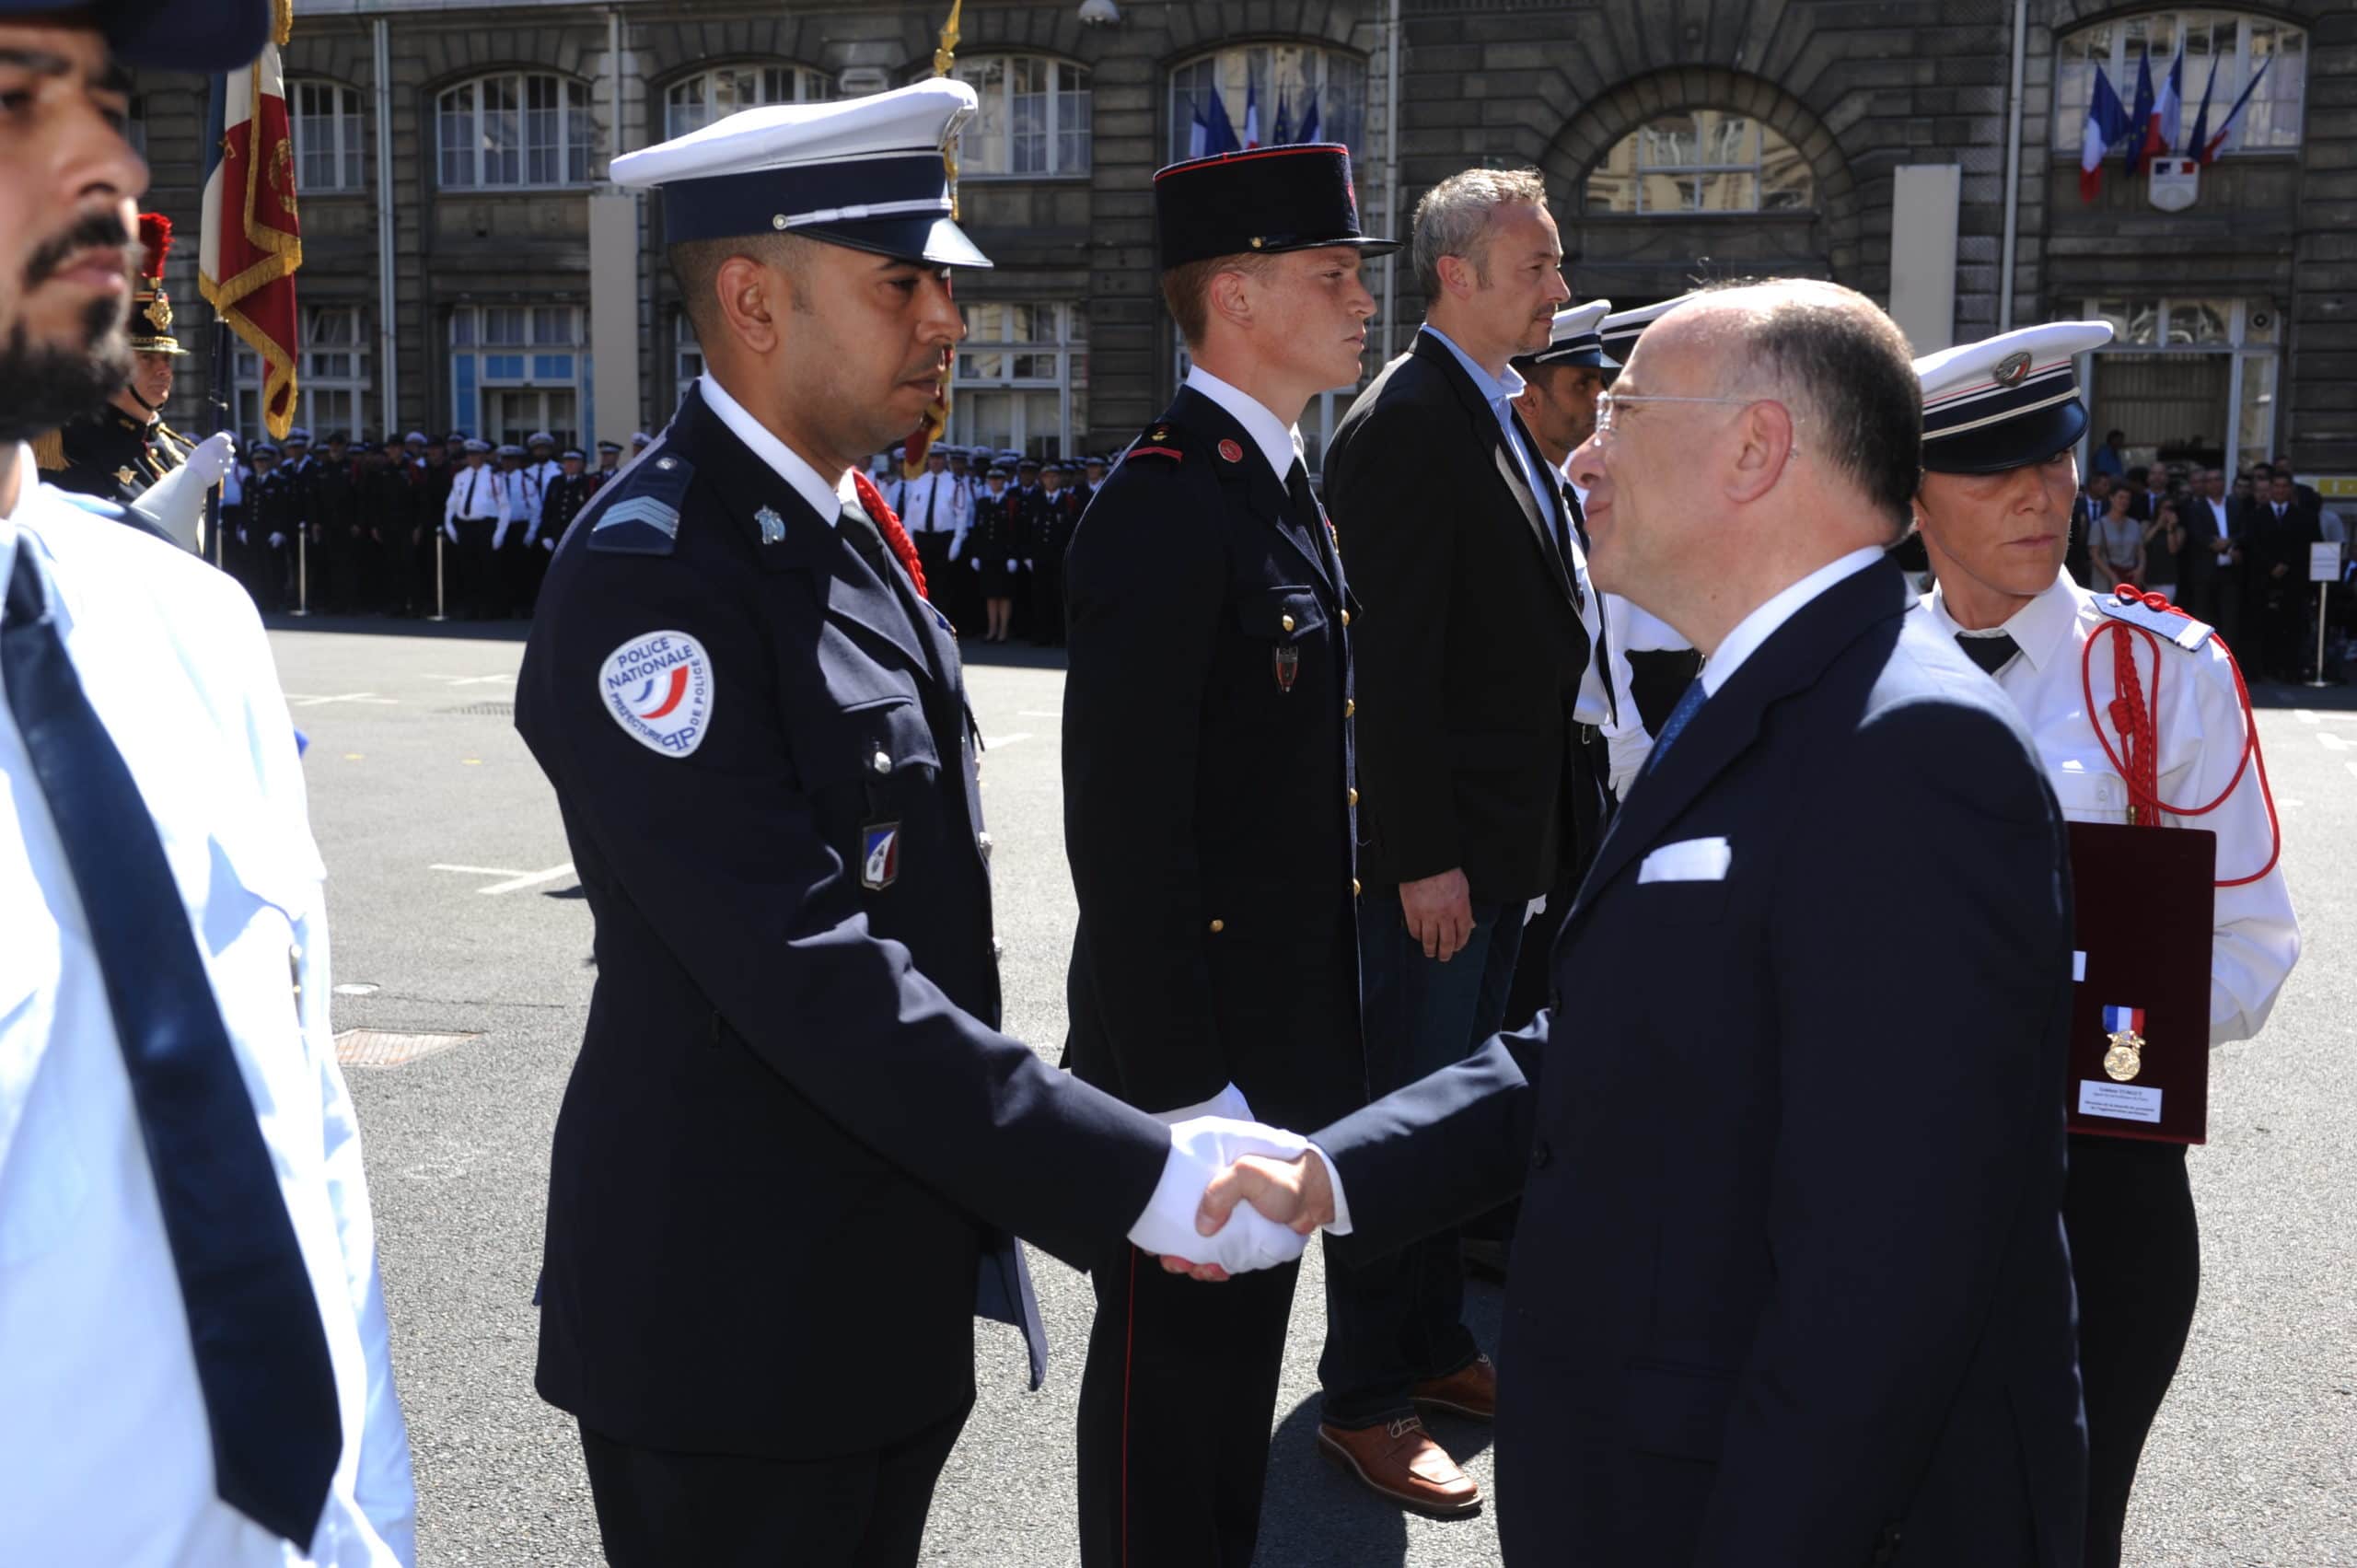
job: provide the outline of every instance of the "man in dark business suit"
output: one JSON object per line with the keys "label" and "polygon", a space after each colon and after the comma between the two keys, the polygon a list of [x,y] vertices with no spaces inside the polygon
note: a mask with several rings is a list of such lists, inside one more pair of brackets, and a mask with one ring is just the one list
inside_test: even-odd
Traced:
{"label": "man in dark business suit", "polygon": [[[2060,816],[2012,703],[1910,606],[1884,549],[1904,525],[1922,456],[1909,345],[1870,301],[1831,284],[1793,281],[1706,292],[1642,340],[1572,467],[1587,492],[1594,579],[1667,619],[1707,655],[1604,843],[1557,947],[1562,992],[1586,999],[1575,1032],[1552,1016],[1312,1136],[1316,1158],[1244,1162],[1215,1182],[1198,1226],[1214,1229],[1231,1202],[1376,1249],[1446,1225],[1523,1183],[1497,1429],[1501,1539],[1508,1564],[2068,1566],[2078,1562],[2085,1482],[2069,1269],[2060,1220],[2072,915]],[[1892,845],[1909,845],[1910,873],[1890,874]]]}
{"label": "man in dark business suit", "polygon": [[[1463,1057],[1503,1025],[1527,905],[1552,885],[1571,826],[1563,781],[1589,642],[1573,575],[1576,540],[1565,494],[1512,401],[1525,386],[1511,359],[1548,348],[1555,310],[1568,300],[1559,237],[1538,173],[1471,169],[1441,182],[1419,203],[1411,250],[1428,315],[1410,351],[1386,366],[1338,425],[1324,463],[1329,506],[1364,614],[1356,628],[1363,903],[1359,937],[1370,1082],[1378,1095]],[[1419,1406],[1488,1420],[1495,1407],[1496,1372],[1462,1321],[1463,1268],[1454,1235],[1356,1267],[1329,1267],[1320,1447],[1378,1494],[1427,1512],[1462,1513],[1478,1504],[1478,1491],[1422,1428]]]}
{"label": "man in dark business suit", "polygon": [[[518,682],[517,725],[553,785],[596,927],[597,988],[552,1146],[537,1388],[577,1421],[607,1559],[617,1568],[769,1564],[861,1568],[915,1563],[932,1488],[973,1400],[973,1318],[980,1312],[1023,1327],[1038,1388],[1046,1350],[1017,1233],[1077,1263],[1131,1241],[1201,1260],[1190,1221],[1211,1165],[1189,1137],[1055,1070],[997,1029],[1001,998],[971,720],[954,641],[904,529],[853,463],[916,422],[963,328],[948,289],[949,268],[989,264],[952,221],[941,147],[975,107],[964,83],[932,81],[786,119],[758,110],[613,161],[618,184],[661,187],[671,260],[708,366],[659,441],[582,511],[554,553]],[[1256,1249],[1264,1264],[1298,1258],[1300,1237],[1266,1226],[1287,1245]]]}

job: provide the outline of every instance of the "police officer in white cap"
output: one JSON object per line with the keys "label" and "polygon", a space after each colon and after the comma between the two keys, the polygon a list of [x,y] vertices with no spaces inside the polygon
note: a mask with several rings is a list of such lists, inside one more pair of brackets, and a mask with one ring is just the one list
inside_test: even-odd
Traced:
{"label": "police officer in white cap", "polygon": [[[1923,477],[1914,514],[1938,579],[1924,610],[2019,706],[2066,818],[2075,822],[2209,829],[2216,833],[2215,897],[2166,908],[2140,888],[2138,921],[2155,932],[2172,919],[2210,928],[2208,1038],[2175,1043],[2195,1051],[2258,1034],[2299,953],[2299,931],[2278,862],[2279,843],[2253,729],[2227,649],[2208,629],[2157,603],[2082,589],[2061,570],[2078,483],[2074,449],[2087,424],[2073,359],[2111,339],[2106,324],[2075,320],[2034,326],[1917,360],[1924,404]],[[2199,1239],[2183,1144],[2084,1131],[2097,1120],[2076,1097],[2064,1214],[2077,1292],[2081,1367],[2089,1445],[2088,1568],[2119,1564],[2124,1519],[2140,1453],[2186,1344],[2198,1290]],[[2084,949],[2096,902],[2123,894],[2084,877],[2075,891]],[[2122,660],[2132,664],[2137,695],[2120,706]],[[2142,1121],[2119,1121],[2123,1133],[2147,1132]]]}
{"label": "police officer in white cap", "polygon": [[904,528],[855,463],[915,427],[962,332],[949,270],[989,263],[952,220],[943,148],[977,106],[970,86],[938,78],[861,99],[756,109],[612,163],[619,185],[661,188],[661,226],[707,368],[649,451],[585,506],[554,552],[518,682],[517,725],[554,786],[595,923],[598,977],[586,1036],[554,1132],[537,1388],[578,1421],[607,1557],[619,1568],[695,1563],[913,1564],[934,1485],[974,1398],[972,1319],[978,1312],[1023,1326],[1036,1387],[1046,1348],[1016,1233],[1072,1261],[1136,1245],[1233,1270],[1297,1258],[1303,1238],[1268,1224],[1232,1253],[1194,1233],[1194,1206],[1225,1144],[1306,1145],[1237,1122],[1171,1128],[1054,1069],[996,1028],[1001,1002],[974,742],[958,648]]}

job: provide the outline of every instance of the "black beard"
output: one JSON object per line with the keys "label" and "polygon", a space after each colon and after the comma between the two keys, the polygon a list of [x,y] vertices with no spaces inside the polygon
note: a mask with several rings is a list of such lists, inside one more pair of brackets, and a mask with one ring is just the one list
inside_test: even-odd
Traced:
{"label": "black beard", "polygon": [[29,439],[95,412],[129,383],[134,362],[124,328],[128,307],[124,300],[104,298],[93,301],[85,312],[82,347],[34,343],[22,320],[14,325],[0,354],[0,440],[12,443]]}

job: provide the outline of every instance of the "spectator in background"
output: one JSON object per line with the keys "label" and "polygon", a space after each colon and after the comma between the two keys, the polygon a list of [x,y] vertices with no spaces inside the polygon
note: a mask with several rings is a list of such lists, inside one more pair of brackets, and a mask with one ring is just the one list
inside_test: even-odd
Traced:
{"label": "spectator in background", "polygon": [[2107,434],[2103,444],[2095,450],[2090,464],[2093,474],[2117,481],[2127,473],[2124,454],[2124,431],[2114,429]]}
{"label": "spectator in background", "polygon": [[2181,519],[2180,503],[2172,497],[2158,502],[2153,519],[2142,526],[2143,573],[2140,586],[2175,603],[2181,574],[2180,559],[2187,543],[2188,532]]}
{"label": "spectator in background", "polygon": [[2286,465],[2273,470],[2267,498],[2251,508],[2252,520],[2246,544],[2246,620],[2258,643],[2261,668],[2268,679],[2286,681],[2303,679],[2308,650],[2308,547],[2321,539],[2318,513],[2304,504],[2296,493],[2293,472]]}
{"label": "spectator in background", "polygon": [[2221,470],[2198,468],[2191,473],[2191,493],[2177,512],[2186,540],[2177,561],[2177,602],[2196,619],[2216,625],[2217,616],[2217,585],[2223,554],[2232,548],[2232,525],[2224,494],[2224,475]]}
{"label": "spectator in background", "polygon": [[2096,523],[2090,541],[2091,569],[2090,587],[2098,594],[2107,592],[2118,584],[2140,584],[2143,566],[2143,529],[2131,512],[2131,493],[2124,487],[2111,490],[2105,513]]}
{"label": "spectator in background", "polygon": [[2089,582],[2091,574],[2089,545],[2096,524],[2105,514],[2117,482],[2109,475],[2096,474],[2087,480],[2085,493],[2073,509],[2072,535],[2066,549],[2064,569],[2073,581],[2084,585]]}

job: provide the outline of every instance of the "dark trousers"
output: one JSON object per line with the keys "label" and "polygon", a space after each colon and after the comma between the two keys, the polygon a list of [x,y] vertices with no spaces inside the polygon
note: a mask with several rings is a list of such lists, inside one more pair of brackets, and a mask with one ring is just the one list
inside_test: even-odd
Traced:
{"label": "dark trousers", "polygon": [[924,531],[911,523],[909,532],[928,585],[928,598],[937,600],[946,589],[952,566],[946,554],[955,534],[946,526],[935,531]]}
{"label": "dark trousers", "polygon": [[606,1557],[614,1568],[914,1568],[935,1483],[970,1409],[970,1400],[951,1415],[881,1449],[834,1458],[796,1462],[736,1455],[667,1452],[620,1444],[582,1426],[583,1449]]}
{"label": "dark trousers", "polygon": [[2141,1453],[2187,1343],[2198,1295],[2200,1266],[2198,1228],[2182,1145],[2097,1136],[2072,1136],[2063,1210],[2077,1295],[2080,1361],[2089,1441],[2088,1498],[2084,1568],[2119,1568],[2124,1521]]}
{"label": "dark trousers", "polygon": [[1031,573],[1032,609],[1031,641],[1040,646],[1061,645],[1065,642],[1064,565],[1062,556],[1051,552],[1036,557]]}
{"label": "dark trousers", "polygon": [[[1319,1367],[1325,1422],[1344,1428],[1365,1428],[1412,1413],[1411,1386],[1470,1365],[1480,1351],[1463,1323],[1464,1278],[1457,1232],[1451,1228],[1356,1268],[1327,1259],[1328,1330]],[[1396,887],[1367,889],[1360,926],[1360,958],[1366,1052],[1372,1093],[1378,1097],[1465,1058],[1500,1029],[1523,934],[1525,903],[1473,904],[1474,931],[1466,947],[1445,963],[1431,959],[1408,931]]]}
{"label": "dark trousers", "polygon": [[1079,1397],[1077,1463],[1081,1559],[1086,1568],[1250,1568],[1257,1541],[1270,1437],[1298,1263],[1206,1284],[1164,1272],[1157,1260],[1128,1247],[1120,1259],[1091,1272],[1097,1303]]}
{"label": "dark trousers", "polygon": [[499,553],[493,546],[497,526],[495,519],[460,519],[457,521],[460,592],[459,597],[466,606],[465,613],[471,619],[496,619],[504,615],[505,589]]}

